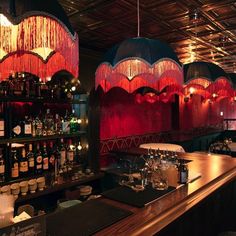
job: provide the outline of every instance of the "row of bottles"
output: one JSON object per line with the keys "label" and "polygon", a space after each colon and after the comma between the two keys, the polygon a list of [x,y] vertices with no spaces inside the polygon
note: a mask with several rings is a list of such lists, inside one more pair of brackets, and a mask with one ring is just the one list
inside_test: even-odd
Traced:
{"label": "row of bottles", "polygon": [[[34,143],[34,147],[32,143],[20,148],[12,148],[10,158],[11,160],[10,171],[9,175],[10,179],[14,179],[27,177],[31,175],[37,174],[41,174],[47,171],[52,171],[56,175],[67,172],[72,170],[75,163],[79,158],[81,151],[82,147],[80,142],[76,143],[72,143],[72,139],[68,139],[65,143],[62,138],[59,144],[55,143],[52,141],[42,143],[38,142]],[[5,162],[4,158],[2,154],[2,150],[0,147],[0,182],[4,182],[6,174]]]}
{"label": "row of bottles", "polygon": [[[40,114],[34,118],[29,116],[25,116],[24,120],[18,121],[20,120],[13,120],[12,128],[10,136],[13,137],[26,137],[45,136],[59,134],[68,134],[75,133],[79,131],[82,120],[76,116],[74,109],[70,115],[67,110],[64,116],[62,117],[58,114],[53,115],[50,111],[50,109],[47,109],[46,114],[43,116]],[[0,119],[0,138],[5,138],[5,124],[4,119]]]}
{"label": "row of bottles", "polygon": [[43,83],[40,78],[29,73],[19,72],[10,75],[8,79],[1,82],[0,85],[0,96],[18,97],[35,98],[40,98],[44,97],[47,98],[64,99],[66,98],[71,100],[72,96],[78,92],[79,83],[78,79],[74,78],[69,80],[68,78],[63,79],[61,78],[62,83],[56,83],[57,78],[55,78],[55,83],[51,78],[47,78],[47,82]]}

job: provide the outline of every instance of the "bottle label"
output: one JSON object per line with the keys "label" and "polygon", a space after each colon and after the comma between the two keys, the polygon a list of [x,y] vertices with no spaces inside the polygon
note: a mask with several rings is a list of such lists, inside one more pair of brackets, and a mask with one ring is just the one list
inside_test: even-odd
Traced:
{"label": "bottle label", "polygon": [[4,135],[4,130],[0,130],[0,137],[4,137],[5,133]]}
{"label": "bottle label", "polygon": [[61,166],[65,164],[66,158],[66,152],[64,150],[60,152],[60,162]]}
{"label": "bottle label", "polygon": [[68,121],[64,121],[62,124],[62,131],[65,133],[69,133],[70,129],[70,123]]}
{"label": "bottle label", "polygon": [[49,161],[51,165],[54,165],[55,163],[55,156],[53,155],[51,155]]}
{"label": "bottle label", "polygon": [[20,172],[27,172],[28,170],[28,162],[27,161],[23,161],[21,162],[20,163]]}
{"label": "bottle label", "polygon": [[37,170],[42,169],[42,164],[37,164],[36,167]]}
{"label": "bottle label", "polygon": [[0,130],[3,131],[4,131],[4,129],[5,125],[4,120],[0,120]]}
{"label": "bottle label", "polygon": [[48,170],[49,168],[48,157],[44,158],[43,159],[43,168],[44,170]]}
{"label": "bottle label", "polygon": [[37,156],[36,161],[37,163],[41,164],[42,162],[42,156]]}
{"label": "bottle label", "polygon": [[75,161],[74,160],[74,152],[72,151],[68,151],[67,154],[67,160],[69,160],[71,162]]}
{"label": "bottle label", "polygon": [[188,174],[187,171],[181,171],[180,174],[180,183],[187,183],[188,178]]}
{"label": "bottle label", "polygon": [[4,174],[5,172],[5,165],[0,165],[0,174]]}
{"label": "bottle label", "polygon": [[11,169],[11,177],[15,178],[19,177],[19,168],[18,163],[14,163],[13,167]]}
{"label": "bottle label", "polygon": [[18,125],[13,128],[13,132],[17,135],[19,135],[21,132],[21,127]]}
{"label": "bottle label", "polygon": [[30,159],[29,160],[29,167],[32,168],[34,167],[34,159],[32,158]]}
{"label": "bottle label", "polygon": [[31,124],[25,124],[24,129],[25,127],[25,134],[32,134],[32,128]]}

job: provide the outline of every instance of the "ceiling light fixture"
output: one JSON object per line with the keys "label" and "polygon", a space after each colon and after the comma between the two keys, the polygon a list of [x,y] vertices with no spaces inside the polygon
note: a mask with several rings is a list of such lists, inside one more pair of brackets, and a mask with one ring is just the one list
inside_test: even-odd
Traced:
{"label": "ceiling light fixture", "polygon": [[[46,82],[48,77],[50,77],[57,72],[62,70],[66,70],[71,73],[74,77],[78,77],[78,65],[79,61],[78,48],[78,36],[71,28],[69,22],[63,9],[56,0],[50,0],[50,4],[47,0],[33,1],[29,6],[24,3],[27,1],[17,1],[18,4],[13,4],[15,0],[1,0],[0,7],[0,80],[5,80],[12,74],[18,72],[25,72],[33,74],[41,78],[43,82]],[[15,14],[21,11],[21,15]],[[10,9],[6,9],[7,4]]]}
{"label": "ceiling light fixture", "polygon": [[[179,93],[182,91],[183,75],[181,63],[179,61],[177,56],[171,47],[167,44],[158,40],[156,40],[140,37],[140,5],[139,0],[137,0],[137,37],[124,40],[124,41],[116,45],[107,52],[103,61],[98,67],[96,71],[95,77],[96,89],[99,85],[106,92],[115,87],[119,87],[130,93],[134,92],[140,88],[144,87],[148,87],[157,91],[157,92],[161,92],[165,87],[170,86],[166,93],[170,96],[174,93]],[[168,95],[164,97],[167,99]]]}

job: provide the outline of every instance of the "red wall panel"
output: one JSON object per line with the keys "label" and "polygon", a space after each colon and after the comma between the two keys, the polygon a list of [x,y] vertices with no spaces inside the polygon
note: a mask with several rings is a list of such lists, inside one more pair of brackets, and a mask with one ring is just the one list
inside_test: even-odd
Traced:
{"label": "red wall panel", "polygon": [[158,102],[154,103],[142,102],[144,103],[139,104],[135,102],[135,96],[124,91],[120,89],[112,89],[101,98],[100,137],[101,140],[118,137],[123,137],[133,135],[137,135],[149,133],[157,133],[162,131],[166,131],[171,129],[171,104],[169,103]]}

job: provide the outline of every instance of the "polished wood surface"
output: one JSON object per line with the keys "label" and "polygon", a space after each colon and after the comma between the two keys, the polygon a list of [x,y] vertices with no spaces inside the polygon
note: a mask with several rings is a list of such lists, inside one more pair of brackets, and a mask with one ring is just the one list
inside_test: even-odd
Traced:
{"label": "polished wood surface", "polygon": [[158,232],[170,223],[179,217],[198,203],[202,201],[212,193],[224,185],[236,178],[236,160],[228,156],[223,156],[212,154],[211,155],[198,153],[181,153],[179,157],[194,160],[188,164],[190,170],[192,171],[201,173],[201,178],[199,178],[193,182],[179,187],[173,192],[143,208],[137,208],[114,201],[103,198],[100,200],[125,209],[131,210],[134,214],[99,232],[95,235],[152,235]]}

